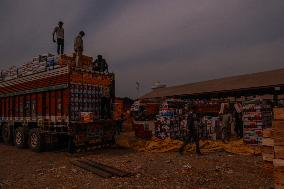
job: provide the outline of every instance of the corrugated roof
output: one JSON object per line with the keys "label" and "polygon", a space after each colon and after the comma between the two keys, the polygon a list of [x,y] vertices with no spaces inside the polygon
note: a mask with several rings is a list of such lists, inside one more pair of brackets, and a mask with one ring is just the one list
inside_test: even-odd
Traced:
{"label": "corrugated roof", "polygon": [[254,88],[269,87],[284,85],[284,69],[279,69],[277,70],[268,71],[262,72],[249,74],[237,76],[228,77],[224,78],[187,84],[168,87],[154,90],[148,93],[140,98],[154,98],[171,96],[180,95],[195,95],[205,93],[222,92],[236,90],[241,90]]}

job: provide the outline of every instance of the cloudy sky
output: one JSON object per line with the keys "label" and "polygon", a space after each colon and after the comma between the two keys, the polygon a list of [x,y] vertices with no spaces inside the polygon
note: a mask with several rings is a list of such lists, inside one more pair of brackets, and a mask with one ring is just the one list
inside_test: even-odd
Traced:
{"label": "cloudy sky", "polygon": [[275,69],[284,68],[284,0],[111,0],[107,1],[101,0],[0,0],[0,65],[2,69],[14,65],[18,65],[26,62],[36,55],[49,52],[56,53],[56,46],[52,42],[51,33],[59,20],[64,20],[66,53],[71,53],[73,48],[73,39],[80,30],[84,30],[86,34],[85,39],[85,54],[92,56],[103,54],[106,58],[112,71],[116,73],[117,88],[117,96],[137,97],[135,85],[136,80],[141,83],[141,95],[149,91],[153,82],[159,81],[168,85],[182,84],[222,77]]}

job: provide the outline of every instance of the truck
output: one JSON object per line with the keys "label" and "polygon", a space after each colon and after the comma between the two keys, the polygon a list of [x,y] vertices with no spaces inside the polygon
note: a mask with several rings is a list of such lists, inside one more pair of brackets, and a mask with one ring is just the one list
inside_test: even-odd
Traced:
{"label": "truck", "polygon": [[68,147],[68,151],[72,152],[77,148],[82,146],[111,144],[115,142],[115,122],[112,118],[115,95],[115,77],[113,73],[108,73],[93,71],[92,66],[93,58],[84,55],[80,58],[81,66],[76,68],[75,59],[75,55],[70,56],[66,55],[54,56],[49,54],[36,57],[30,62],[19,67],[14,67],[5,71],[1,71],[0,80],[0,129],[2,140],[5,144],[13,144],[19,148],[29,147],[33,151],[39,152],[44,150],[49,144],[64,143]]}

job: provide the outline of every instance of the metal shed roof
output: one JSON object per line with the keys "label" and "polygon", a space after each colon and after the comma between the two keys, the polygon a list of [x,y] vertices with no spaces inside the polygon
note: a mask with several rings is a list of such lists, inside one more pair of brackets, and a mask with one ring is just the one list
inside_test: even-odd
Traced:
{"label": "metal shed roof", "polygon": [[256,73],[242,75],[222,78],[194,83],[187,84],[168,87],[157,89],[150,92],[141,97],[141,99],[150,98],[155,98],[171,96],[186,95],[195,95],[207,93],[226,92],[237,90],[245,90],[249,89],[262,88],[280,86],[284,85],[284,69],[279,69],[275,70]]}

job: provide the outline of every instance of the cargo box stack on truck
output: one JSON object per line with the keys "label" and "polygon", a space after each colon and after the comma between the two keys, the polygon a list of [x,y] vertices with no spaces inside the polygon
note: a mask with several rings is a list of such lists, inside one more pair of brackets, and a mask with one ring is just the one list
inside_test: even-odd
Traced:
{"label": "cargo box stack on truck", "polygon": [[77,146],[93,144],[104,144],[114,142],[115,129],[115,123],[112,119],[113,109],[113,104],[115,96],[114,83],[114,73],[105,73],[92,71],[92,57],[83,56],[81,59],[81,68],[75,67],[75,56],[70,56],[62,55],[58,57],[49,55],[45,56],[41,56],[28,65],[25,65],[18,68],[14,68],[14,73],[1,71],[0,86],[0,127],[2,139],[6,144],[15,144],[16,147],[22,148],[27,146],[34,151],[42,151],[46,145],[61,142],[66,142],[69,150],[73,150]]}

